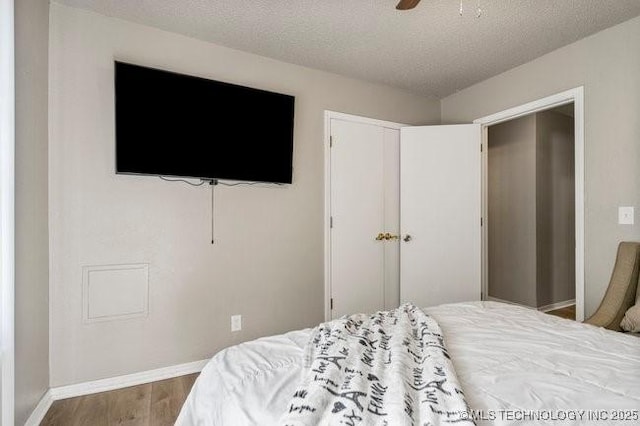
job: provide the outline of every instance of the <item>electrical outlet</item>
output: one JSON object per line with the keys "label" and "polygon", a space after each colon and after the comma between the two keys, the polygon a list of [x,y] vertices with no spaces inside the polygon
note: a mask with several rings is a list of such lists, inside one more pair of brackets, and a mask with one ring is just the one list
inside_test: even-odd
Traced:
{"label": "electrical outlet", "polygon": [[619,207],[619,214],[618,223],[621,224],[633,225],[634,223],[634,207]]}
{"label": "electrical outlet", "polygon": [[232,332],[239,331],[242,329],[242,316],[240,315],[235,315],[231,316],[231,330]]}

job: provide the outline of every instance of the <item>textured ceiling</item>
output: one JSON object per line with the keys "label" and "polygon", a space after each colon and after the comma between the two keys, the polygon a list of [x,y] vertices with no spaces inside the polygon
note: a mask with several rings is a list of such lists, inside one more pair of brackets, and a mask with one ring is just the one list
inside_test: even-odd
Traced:
{"label": "textured ceiling", "polygon": [[481,17],[476,17],[477,0],[463,0],[464,14],[459,16],[459,0],[424,0],[412,11],[395,11],[395,0],[86,0],[56,0],[61,3],[195,37],[229,47],[297,64],[389,85],[440,98],[603,29],[640,15],[640,0],[479,0],[483,11]]}

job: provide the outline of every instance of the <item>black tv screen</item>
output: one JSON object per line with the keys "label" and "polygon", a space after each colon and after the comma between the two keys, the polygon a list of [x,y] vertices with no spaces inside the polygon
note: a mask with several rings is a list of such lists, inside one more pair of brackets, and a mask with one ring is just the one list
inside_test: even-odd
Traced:
{"label": "black tv screen", "polygon": [[115,61],[115,74],[116,173],[282,183],[292,183],[292,169],[294,113],[294,97],[266,91],[124,63]]}

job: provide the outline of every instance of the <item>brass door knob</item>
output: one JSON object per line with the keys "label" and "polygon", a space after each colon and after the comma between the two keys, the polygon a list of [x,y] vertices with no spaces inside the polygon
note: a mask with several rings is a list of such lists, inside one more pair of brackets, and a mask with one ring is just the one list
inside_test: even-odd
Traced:
{"label": "brass door knob", "polygon": [[379,233],[375,239],[377,241],[381,241],[385,239],[385,235],[383,233]]}
{"label": "brass door knob", "polygon": [[384,239],[388,241],[391,240],[398,240],[399,238],[399,236],[397,235],[393,235],[387,232],[387,233],[384,234]]}

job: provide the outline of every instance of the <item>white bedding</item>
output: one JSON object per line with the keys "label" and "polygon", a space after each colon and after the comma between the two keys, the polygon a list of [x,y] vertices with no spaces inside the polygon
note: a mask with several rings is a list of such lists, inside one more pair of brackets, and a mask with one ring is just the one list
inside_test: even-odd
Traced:
{"label": "white bedding", "polygon": [[[475,302],[439,306],[425,309],[440,325],[460,383],[479,424],[521,424],[523,420],[536,424],[613,424],[620,418],[624,420],[619,424],[640,425],[640,338],[593,327],[544,314],[529,309],[492,302]],[[178,418],[177,425],[275,425],[285,410],[300,378],[304,348],[311,330],[302,330],[248,342],[223,350],[209,362],[196,382]]]}

